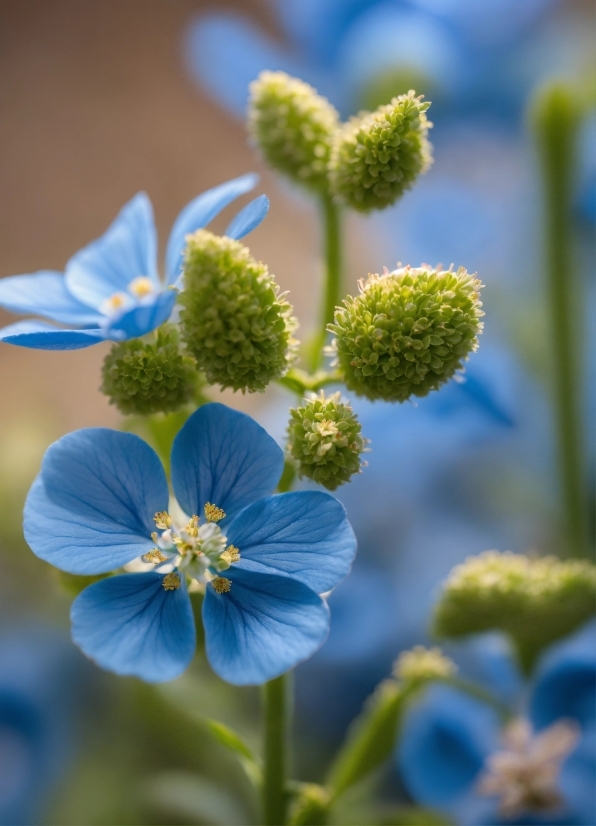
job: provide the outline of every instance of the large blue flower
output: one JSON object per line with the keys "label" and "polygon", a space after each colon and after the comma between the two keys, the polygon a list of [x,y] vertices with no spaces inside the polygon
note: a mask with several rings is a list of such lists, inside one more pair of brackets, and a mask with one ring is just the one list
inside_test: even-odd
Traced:
{"label": "large blue flower", "polygon": [[195,651],[195,625],[186,583],[199,582],[206,589],[203,610],[207,655],[214,670],[224,679],[235,684],[257,684],[273,678],[310,656],[328,636],[329,608],[319,594],[329,591],[348,573],[357,545],[342,505],[330,495],[316,491],[272,494],[283,469],[283,453],[273,440],[252,418],[219,404],[207,404],[190,417],[174,441],[171,460],[173,490],[183,515],[179,519],[170,505],[166,476],[156,453],[137,436],[106,429],[84,429],[65,436],[48,449],[40,473],[30,490],[25,509],[25,536],[35,554],[61,569],[76,574],[101,574],[140,559],[135,572],[108,577],[91,585],[76,598],[71,611],[73,639],[100,666],[124,675],[135,675],[150,682],[173,679],[189,665]]}
{"label": "large blue flower", "polygon": [[[157,240],[151,203],[146,193],[139,193],[124,207],[104,235],[81,250],[70,259],[64,272],[46,271],[4,278],[0,282],[0,307],[18,314],[30,314],[66,325],[69,329],[57,327],[44,321],[32,320],[21,321],[0,330],[0,341],[36,349],[67,350],[83,348],[105,340],[125,340],[149,333],[169,319],[174,307],[180,282],[181,264],[186,235],[206,225],[231,202],[254,187],[259,179],[255,174],[248,174],[202,193],[183,209],[174,223],[167,246],[165,261],[165,280],[160,279],[157,268]],[[262,222],[268,210],[268,199],[262,194],[238,213],[226,231],[228,236],[239,240]]]}
{"label": "large blue flower", "polygon": [[[516,713],[526,708],[527,720],[525,724],[519,720],[503,732],[502,720],[492,708],[452,688],[434,686],[405,720],[399,747],[399,766],[405,786],[417,802],[447,811],[461,824],[473,826],[477,824],[593,824],[596,807],[596,626],[592,622],[573,637],[552,648],[541,660],[528,703],[523,701]],[[523,806],[533,796],[533,805]]]}

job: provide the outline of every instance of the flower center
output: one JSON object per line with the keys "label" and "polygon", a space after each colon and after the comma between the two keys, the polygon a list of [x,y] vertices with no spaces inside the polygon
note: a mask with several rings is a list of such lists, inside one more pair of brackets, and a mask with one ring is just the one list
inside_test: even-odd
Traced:
{"label": "flower center", "polygon": [[141,299],[153,294],[156,290],[156,285],[148,276],[137,276],[128,284],[126,292],[120,291],[115,293],[104,301],[99,310],[108,316],[123,309],[133,303],[133,299]]}

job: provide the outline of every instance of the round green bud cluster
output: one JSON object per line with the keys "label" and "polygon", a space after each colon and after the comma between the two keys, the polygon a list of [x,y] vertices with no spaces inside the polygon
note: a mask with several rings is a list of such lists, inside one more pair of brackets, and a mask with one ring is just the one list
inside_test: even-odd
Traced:
{"label": "round green bud cluster", "polygon": [[338,125],[338,113],[328,100],[320,95],[309,85],[282,72],[263,71],[250,87],[248,126],[253,140],[260,148],[267,162],[274,168],[310,189],[327,191],[327,167],[330,158],[332,139]]}
{"label": "round green bud cluster", "polygon": [[591,562],[580,560],[562,561],[552,556],[534,559],[518,554],[489,551],[475,557],[471,557],[453,569],[446,582],[434,614],[434,630],[440,637],[454,637],[496,629],[508,633],[515,641],[523,660],[530,663],[540,650],[557,639],[570,633],[596,613],[596,566]]}
{"label": "round green bud cluster", "polygon": [[252,258],[248,249],[236,240],[215,235],[206,230],[199,230],[188,238],[184,264],[184,288],[180,298],[183,308],[181,314],[182,335],[188,349],[204,372],[209,383],[249,392],[263,391],[270,382],[282,376],[289,368],[295,356],[297,343],[292,334],[298,324],[292,316],[292,309],[265,265]]}
{"label": "round green bud cluster", "polygon": [[290,410],[291,417],[288,430],[288,449],[297,466],[298,472],[301,477],[305,476],[331,490],[349,481],[353,475],[360,472],[361,462],[360,456],[365,449],[366,441],[361,435],[361,425],[351,407],[341,401],[339,392],[326,398],[324,392],[320,391],[319,395],[306,400],[303,406]]}
{"label": "round green bud cluster", "polygon": [[411,396],[424,396],[449,380],[478,345],[477,335],[482,332],[480,290],[483,284],[461,267],[457,272],[436,270],[424,265],[418,269],[407,267],[382,275],[370,275],[365,283],[360,282],[360,295],[346,299],[335,311],[335,322],[327,328],[337,336],[333,343],[339,368],[348,389],[370,399],[403,402]]}
{"label": "round green bud cluster", "polygon": [[427,137],[428,129],[432,126],[425,114],[431,103],[425,102],[411,90],[406,94],[393,98],[390,104],[381,106],[372,113],[364,112],[353,118],[338,132],[334,141],[329,166],[329,174],[332,193],[354,209],[365,212],[375,209],[382,209],[392,204],[410,188],[417,177],[428,169],[432,162],[432,147]]}
{"label": "round green bud cluster", "polygon": [[400,680],[407,683],[446,679],[455,675],[457,668],[451,659],[444,655],[439,648],[428,649],[422,646],[416,646],[412,650],[403,652],[398,658],[394,666],[393,672],[395,677]]}
{"label": "round green bud cluster", "polygon": [[328,791],[319,785],[308,783],[301,783],[290,808],[289,819],[290,826],[325,826],[328,822],[330,803],[330,796]]}
{"label": "round green bud cluster", "polygon": [[115,344],[104,360],[102,371],[102,384],[100,389],[123,414],[148,415],[159,412],[173,412],[190,402],[199,381],[195,359],[181,351],[177,330],[171,326],[164,326],[157,331],[156,339],[152,342],[134,339]]}

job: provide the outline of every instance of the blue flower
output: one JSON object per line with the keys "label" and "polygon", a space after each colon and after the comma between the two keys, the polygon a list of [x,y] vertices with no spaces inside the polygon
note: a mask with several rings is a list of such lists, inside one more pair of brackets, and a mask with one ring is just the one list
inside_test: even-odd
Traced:
{"label": "blue flower", "polygon": [[515,713],[526,711],[527,720],[518,719],[503,730],[503,722],[493,708],[450,687],[434,686],[406,718],[398,751],[399,766],[405,787],[417,802],[448,811],[460,824],[533,823],[572,824],[593,824],[596,803],[596,625],[591,623],[571,638],[550,649],[541,660],[528,702],[521,701]]}
{"label": "blue flower", "polygon": [[25,536],[35,554],[70,574],[102,574],[141,558],[135,572],[108,577],[89,586],[76,598],[71,611],[73,640],[99,665],[122,675],[135,675],[149,682],[173,679],[189,665],[195,651],[195,625],[186,582],[200,582],[205,590],[203,611],[207,656],[214,670],[224,679],[235,684],[257,684],[272,679],[311,655],[327,637],[329,622],[328,604],[317,594],[329,591],[348,573],[357,545],[342,504],[328,494],[316,491],[269,495],[280,479],[284,455],[271,437],[251,418],[217,403],[201,407],[189,418],[174,441],[171,460],[173,489],[183,516],[168,508],[169,494],[165,473],[155,452],[137,436],[106,429],[85,429],[65,436],[49,448],[25,504]]}
{"label": "blue flower", "polygon": [[[104,235],[75,254],[66,265],[65,272],[47,271],[5,278],[0,281],[0,306],[14,313],[35,315],[66,325],[66,329],[38,320],[21,321],[0,330],[0,341],[36,349],[67,350],[83,348],[105,340],[125,340],[147,334],[168,320],[175,305],[180,282],[181,264],[186,235],[206,225],[231,202],[254,187],[259,179],[253,174],[248,174],[202,193],[183,209],[174,223],[167,246],[165,261],[165,281],[160,280],[157,269],[157,241],[151,202],[145,193],[139,193],[124,207]],[[261,223],[268,210],[268,200],[263,194],[239,212],[225,233],[235,239],[241,238]]]}

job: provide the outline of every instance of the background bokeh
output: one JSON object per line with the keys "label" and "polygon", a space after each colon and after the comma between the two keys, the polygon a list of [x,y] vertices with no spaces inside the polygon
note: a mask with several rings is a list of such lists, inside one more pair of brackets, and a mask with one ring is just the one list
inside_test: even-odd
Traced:
{"label": "background bokeh", "polygon": [[[254,169],[272,203],[269,217],[248,240],[255,257],[264,259],[295,306],[303,337],[314,328],[320,273],[316,208],[309,199],[269,173],[248,143],[242,118],[247,84],[263,68],[283,68],[313,82],[346,116],[414,86],[431,100],[436,165],[399,205],[371,218],[346,216],[346,290],[354,291],[357,279],[400,261],[464,265],[483,279],[487,329],[464,383],[455,383],[417,405],[356,404],[372,447],[364,474],[341,491],[361,546],[354,573],[331,598],[333,621],[330,639],[316,657],[297,670],[297,769],[302,779],[316,780],[333,745],[402,648],[425,640],[426,623],[438,581],[464,556],[487,549],[562,553],[549,386],[550,343],[541,274],[540,185],[525,113],[533,89],[548,77],[566,75],[588,96],[593,85],[593,4],[579,0],[411,0],[278,0],[84,0],[0,0],[0,276],[62,268],[71,254],[102,233],[124,203],[142,188],[152,197],[161,244],[181,207],[200,191]],[[242,823],[255,814],[255,801],[241,772],[201,728],[200,714],[235,724],[251,742],[258,742],[258,692],[221,687],[200,656],[189,674],[160,690],[99,673],[68,641],[68,610],[71,598],[50,568],[32,555],[21,537],[21,506],[47,444],[68,431],[85,426],[120,426],[120,417],[98,390],[100,368],[109,344],[59,353],[0,347],[0,448],[0,766],[0,823]],[[583,131],[575,203],[578,274],[589,307],[596,166],[596,120]],[[281,441],[292,396],[273,388],[263,396],[222,395],[225,402],[250,412]],[[459,647],[462,666],[490,681],[495,675],[475,661],[473,647]],[[389,772],[382,790],[388,800],[403,795],[397,775]],[[594,340],[589,316],[578,311],[578,327]],[[593,385],[585,400],[586,422],[594,407]],[[228,211],[214,226],[224,230]],[[14,318],[0,311],[3,325]]]}

